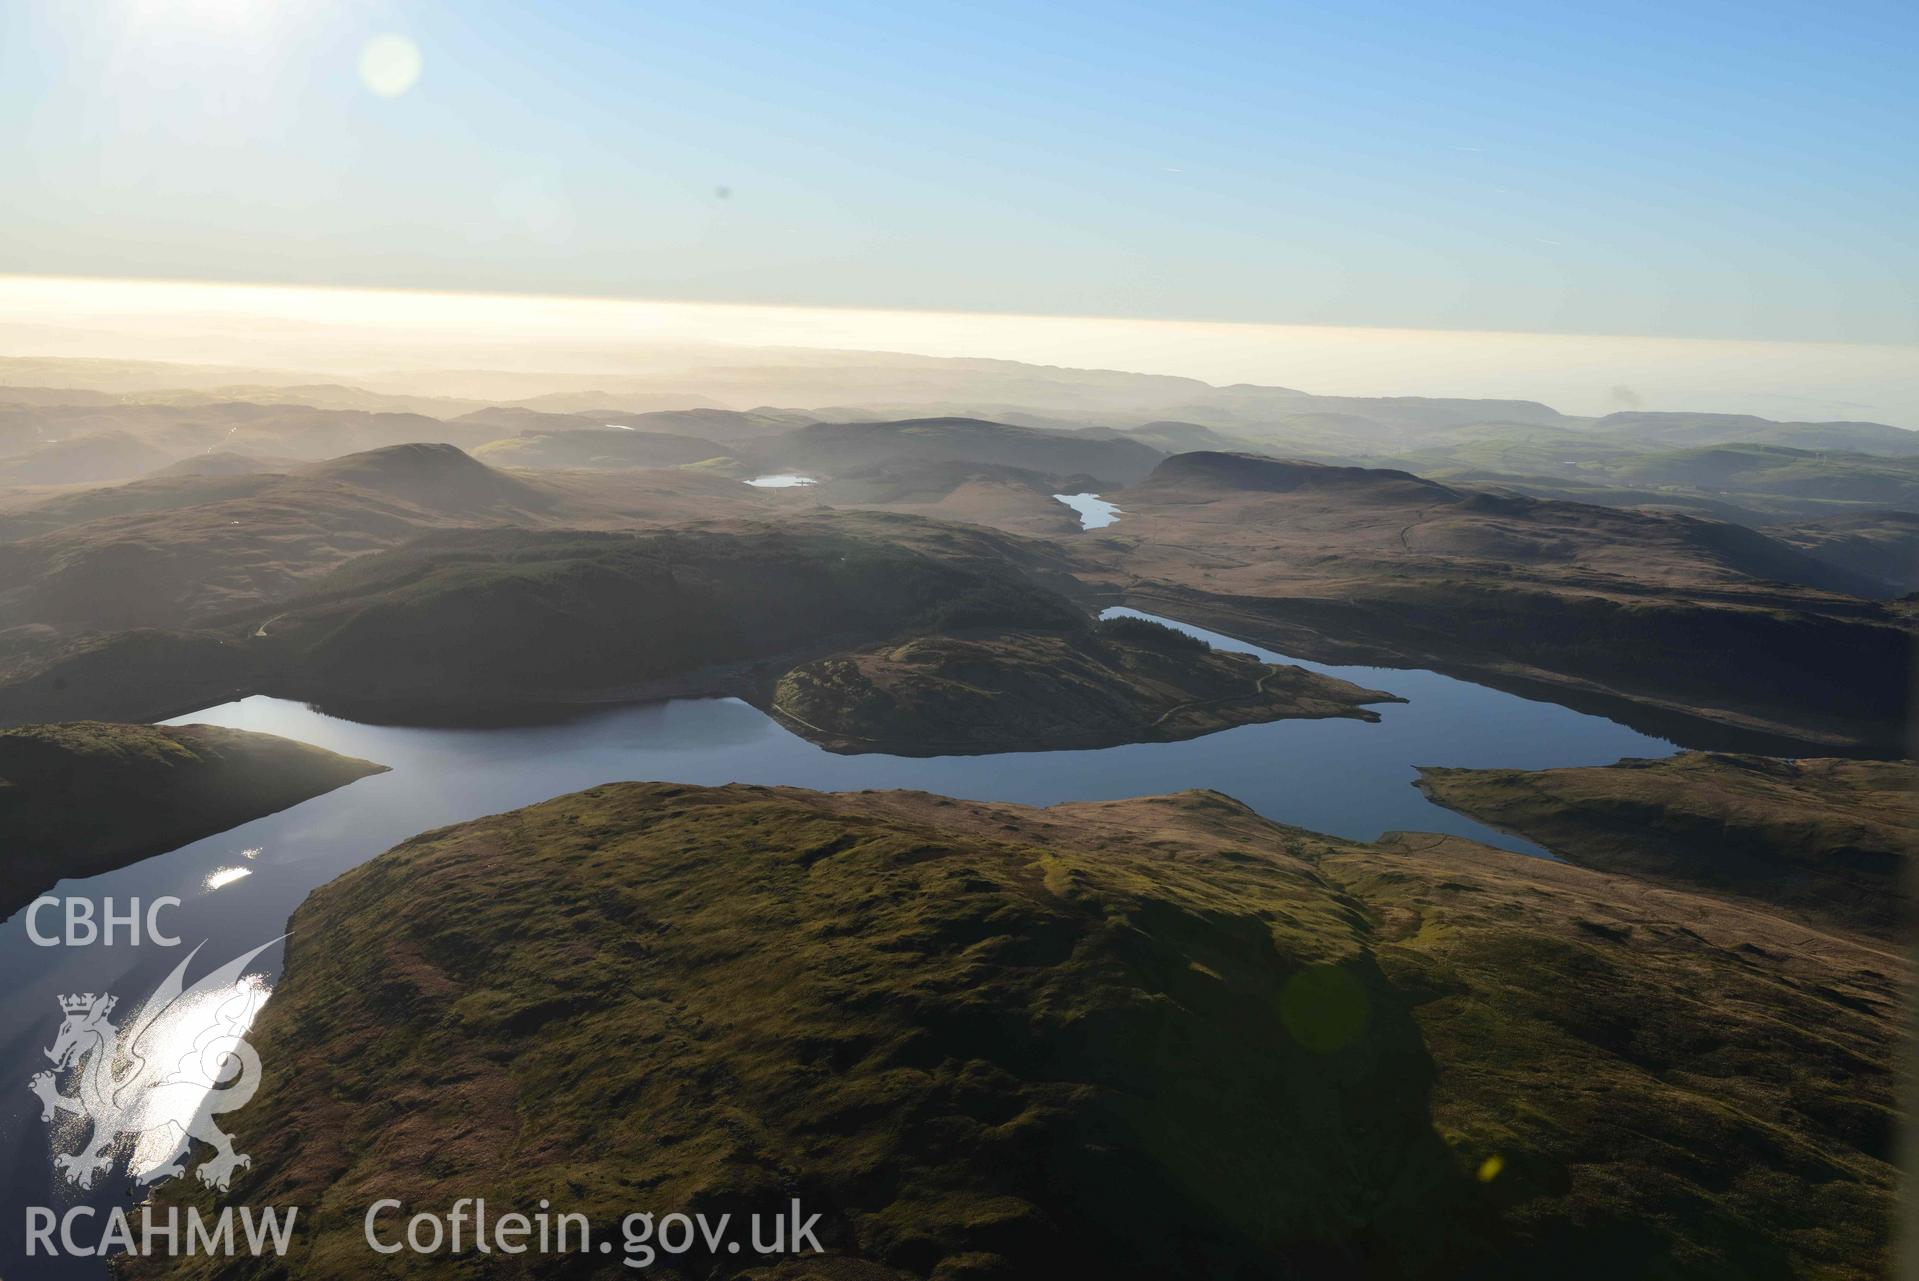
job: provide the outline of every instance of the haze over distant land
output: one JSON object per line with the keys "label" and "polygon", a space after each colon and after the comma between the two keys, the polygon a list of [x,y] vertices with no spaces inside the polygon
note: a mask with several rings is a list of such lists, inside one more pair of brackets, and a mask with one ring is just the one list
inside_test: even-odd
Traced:
{"label": "haze over distant land", "polygon": [[[1299,388],[1321,394],[1525,398],[1581,415],[1636,409],[1745,413],[1783,420],[1870,420],[1919,429],[1919,348],[1904,345],[1453,331],[853,309],[285,286],[0,276],[0,352],[8,356],[172,361],[230,366],[206,385],[242,382],[248,373],[302,371],[395,391],[504,398],[594,384],[594,376],[686,374],[684,392],[702,393],[701,370],[760,361],[774,347],[786,363],[804,359],[803,349],[973,357]],[[567,375],[537,388],[458,386],[425,370]]]}

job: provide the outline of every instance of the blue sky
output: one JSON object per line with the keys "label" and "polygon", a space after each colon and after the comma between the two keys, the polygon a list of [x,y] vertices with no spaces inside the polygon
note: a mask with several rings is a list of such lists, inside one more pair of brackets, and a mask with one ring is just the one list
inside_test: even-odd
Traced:
{"label": "blue sky", "polygon": [[[823,305],[1533,331],[1906,342],[1919,339],[1916,9],[1912,4],[889,4],[374,3],[357,0],[28,0],[0,6],[0,272],[384,285]],[[395,98],[370,93],[357,67],[368,39],[402,34],[421,51],[419,82]]]}

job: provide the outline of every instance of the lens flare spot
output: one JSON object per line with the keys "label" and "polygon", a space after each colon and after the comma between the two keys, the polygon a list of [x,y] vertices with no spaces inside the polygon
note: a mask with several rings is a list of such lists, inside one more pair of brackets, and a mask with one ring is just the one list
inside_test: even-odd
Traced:
{"label": "lens flare spot", "polygon": [[406,36],[389,33],[374,37],[363,47],[359,60],[359,75],[368,89],[379,97],[394,98],[404,94],[414,86],[422,72],[423,60],[418,46]]}
{"label": "lens flare spot", "polygon": [[1286,1028],[1298,1042],[1316,1053],[1331,1053],[1348,1045],[1364,1030],[1370,1018],[1370,1000],[1363,984],[1348,971],[1335,965],[1312,965],[1296,973],[1287,982],[1280,995],[1280,1016]]}
{"label": "lens flare spot", "polygon": [[1477,1179],[1482,1183],[1490,1183],[1501,1173],[1504,1167],[1503,1158],[1496,1154],[1487,1157],[1482,1163],[1477,1172]]}

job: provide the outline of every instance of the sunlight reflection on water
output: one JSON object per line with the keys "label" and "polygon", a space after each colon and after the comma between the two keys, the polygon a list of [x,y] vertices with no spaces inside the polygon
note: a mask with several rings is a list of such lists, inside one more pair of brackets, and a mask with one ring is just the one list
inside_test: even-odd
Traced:
{"label": "sunlight reflection on water", "polygon": [[182,1001],[146,1034],[150,1058],[158,1064],[176,1066],[180,1083],[200,1083],[204,1089],[155,1089],[130,1105],[118,1125],[139,1135],[129,1158],[129,1170],[137,1180],[167,1164],[177,1154],[185,1129],[211,1088],[232,1084],[238,1072],[238,1061],[226,1060],[219,1042],[246,1034],[272,991],[264,974],[249,974],[227,987]]}

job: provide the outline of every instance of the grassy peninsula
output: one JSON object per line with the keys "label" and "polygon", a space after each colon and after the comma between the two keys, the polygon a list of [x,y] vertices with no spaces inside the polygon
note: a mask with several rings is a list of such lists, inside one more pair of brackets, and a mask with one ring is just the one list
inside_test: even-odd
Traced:
{"label": "grassy peninsula", "polygon": [[793,669],[780,680],[770,708],[813,739],[844,752],[877,751],[909,755],[1099,747],[1120,743],[1191,738],[1233,726],[1285,718],[1345,717],[1378,720],[1361,704],[1400,701],[1395,696],[1296,667],[1267,664],[1247,655],[1214,650],[1204,642],[1149,620],[1118,618],[1059,632],[1007,631],[962,636],[932,635],[825,658]]}

